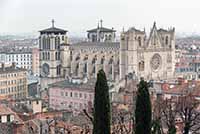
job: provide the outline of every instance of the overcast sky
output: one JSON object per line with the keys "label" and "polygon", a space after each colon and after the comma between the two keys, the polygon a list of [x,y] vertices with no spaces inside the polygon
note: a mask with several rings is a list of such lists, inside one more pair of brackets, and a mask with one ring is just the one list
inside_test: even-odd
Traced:
{"label": "overcast sky", "polygon": [[55,18],[55,23],[56,27],[62,28],[67,30],[71,33],[80,34],[84,34],[86,30],[96,27],[98,20],[103,19],[103,25],[109,28],[114,27],[117,31],[121,31],[124,26],[126,29],[133,26],[137,28],[143,29],[145,26],[148,31],[152,26],[154,21],[156,21],[158,27],[167,28],[171,26],[174,26],[178,32],[200,32],[200,0],[0,0],[0,33],[37,33],[39,30],[47,28],[51,26],[51,20]]}

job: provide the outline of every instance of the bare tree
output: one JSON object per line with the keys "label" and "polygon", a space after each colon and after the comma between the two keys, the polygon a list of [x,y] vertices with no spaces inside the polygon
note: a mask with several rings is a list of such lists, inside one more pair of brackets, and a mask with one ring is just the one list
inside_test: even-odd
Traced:
{"label": "bare tree", "polygon": [[177,110],[175,106],[176,102],[176,100],[174,100],[171,98],[172,99],[168,99],[160,101],[160,105],[161,115],[162,115],[161,118],[163,125],[167,127],[168,132],[166,133],[171,134],[175,134],[176,132],[176,122]]}
{"label": "bare tree", "polygon": [[183,124],[183,132],[181,133],[185,134],[189,134],[189,132],[192,132],[193,134],[198,133],[200,133],[199,131],[200,129],[200,111],[198,109],[200,102],[199,104],[199,100],[195,99],[195,98],[192,94],[188,94],[190,95],[187,95],[179,97],[178,101],[176,105],[178,113],[178,117],[179,115],[181,119]]}

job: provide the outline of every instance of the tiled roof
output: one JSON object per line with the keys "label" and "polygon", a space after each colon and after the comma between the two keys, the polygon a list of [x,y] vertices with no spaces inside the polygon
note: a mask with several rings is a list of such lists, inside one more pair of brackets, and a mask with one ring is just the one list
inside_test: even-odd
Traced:
{"label": "tiled roof", "polygon": [[14,113],[11,109],[4,105],[0,105],[0,115],[3,115],[14,114]]}

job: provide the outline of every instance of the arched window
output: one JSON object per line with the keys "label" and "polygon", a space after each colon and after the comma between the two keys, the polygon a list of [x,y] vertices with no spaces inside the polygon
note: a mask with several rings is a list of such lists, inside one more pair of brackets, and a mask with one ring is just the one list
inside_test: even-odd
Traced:
{"label": "arched window", "polygon": [[109,61],[109,64],[113,64],[113,59],[112,57]]}
{"label": "arched window", "polygon": [[138,40],[138,42],[139,46],[143,45],[141,43],[141,37],[139,35]]}
{"label": "arched window", "polygon": [[109,39],[111,42],[112,38],[112,35],[109,35]]}
{"label": "arched window", "polygon": [[95,64],[97,59],[95,56],[92,61],[92,64]]}
{"label": "arched window", "polygon": [[42,59],[45,60],[45,53],[43,51],[42,55]]}
{"label": "arched window", "polygon": [[55,38],[55,49],[59,49],[60,38],[58,36],[56,37]]}
{"label": "arched window", "polygon": [[78,76],[79,67],[79,63],[77,63],[75,70],[75,75]]}
{"label": "arched window", "polygon": [[96,42],[97,40],[96,35],[92,35],[92,42]]}
{"label": "arched window", "polygon": [[60,37],[58,37],[58,45],[57,49],[60,49]]}
{"label": "arched window", "polygon": [[50,54],[51,53],[47,52],[47,59],[50,60]]}
{"label": "arched window", "polygon": [[61,65],[59,65],[55,68],[57,69],[57,75],[61,75]]}
{"label": "arched window", "polygon": [[166,36],[165,40],[165,44],[168,45],[168,36]]}
{"label": "arched window", "polygon": [[44,36],[42,40],[43,49],[46,49],[46,38]]}
{"label": "arched window", "polygon": [[139,71],[144,71],[144,61],[140,61],[142,62],[139,62]]}
{"label": "arched window", "polygon": [[80,58],[80,56],[78,55],[75,60],[78,61]]}
{"label": "arched window", "polygon": [[73,58],[73,54],[71,50],[70,52],[70,59],[72,62]]}
{"label": "arched window", "polygon": [[107,35],[105,35],[105,41],[109,40],[108,39]]}
{"label": "arched window", "polygon": [[57,59],[58,55],[57,57],[58,53],[56,51],[55,53],[55,60],[57,60]]}
{"label": "arched window", "polygon": [[60,60],[60,52],[58,52],[58,60]]}
{"label": "arched window", "polygon": [[105,59],[104,56],[101,60],[101,64],[104,64]]}
{"label": "arched window", "polygon": [[110,66],[109,74],[113,75],[112,74],[113,68],[114,67]]}
{"label": "arched window", "polygon": [[87,73],[87,63],[85,63],[84,66],[84,71],[83,69],[84,73]]}
{"label": "arched window", "polygon": [[49,66],[46,62],[44,65],[43,63],[42,69],[45,76],[47,76],[49,73]]}
{"label": "arched window", "polygon": [[92,72],[94,75],[96,71],[96,67],[94,65],[93,68]]}

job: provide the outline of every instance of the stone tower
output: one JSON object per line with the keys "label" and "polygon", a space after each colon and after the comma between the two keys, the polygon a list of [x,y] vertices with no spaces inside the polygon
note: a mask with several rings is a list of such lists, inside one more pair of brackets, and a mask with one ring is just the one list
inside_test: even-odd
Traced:
{"label": "stone tower", "polygon": [[40,31],[39,41],[40,57],[40,77],[42,80],[46,80],[49,82],[43,81],[40,83],[45,85],[51,83],[50,81],[54,82],[53,78],[54,79],[62,78],[64,74],[62,68],[62,63],[63,61],[61,60],[62,50],[65,49],[61,44],[66,44],[68,43],[67,32],[66,30],[60,29],[55,27],[54,24],[54,20],[52,20],[52,25],[50,28],[46,29]]}

